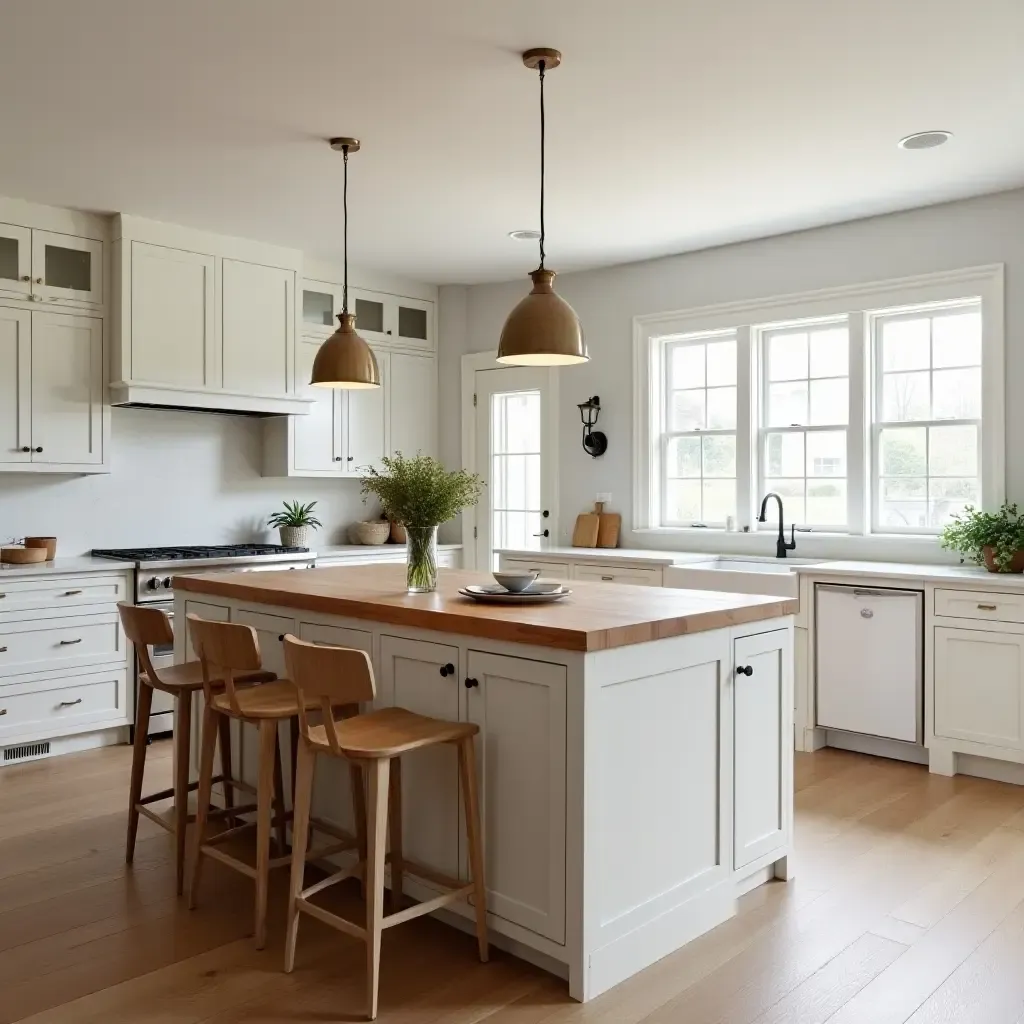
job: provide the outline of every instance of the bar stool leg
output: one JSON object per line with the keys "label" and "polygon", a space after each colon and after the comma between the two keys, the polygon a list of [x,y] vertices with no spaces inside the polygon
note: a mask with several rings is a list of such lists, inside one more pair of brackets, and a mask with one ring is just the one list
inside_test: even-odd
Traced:
{"label": "bar stool leg", "polygon": [[294,786],[293,807],[294,811],[290,886],[288,899],[284,970],[289,973],[293,971],[300,914],[296,902],[304,886],[304,867],[309,835],[309,825],[315,758],[313,751],[303,744],[297,749],[297,763],[293,778]]}
{"label": "bar stool leg", "polygon": [[392,760],[390,771],[388,820],[389,828],[391,880],[391,911],[396,912],[402,908],[403,898],[403,859],[402,836],[402,784],[401,759],[397,757]]}
{"label": "bar stool leg", "polygon": [[367,871],[367,806],[362,767],[358,762],[350,761],[349,766],[350,786],[359,857],[363,864],[363,869],[360,878],[361,895],[366,899]]}
{"label": "bar stool leg", "polygon": [[203,842],[212,789],[213,765],[218,732],[218,714],[208,703],[204,709],[201,743],[199,778],[197,793],[197,809],[193,829],[189,887],[189,906],[192,910],[196,907],[202,860],[201,846]]}
{"label": "bar stool leg", "polygon": [[274,766],[274,820],[277,851],[277,856],[284,856],[287,850],[285,793],[283,781],[282,756],[279,731],[275,729]]}
{"label": "bar stool leg", "polygon": [[372,1020],[376,1018],[378,1006],[379,972],[383,914],[383,898],[390,763],[389,758],[378,758],[369,763],[369,790],[367,802],[367,846],[366,897],[367,909],[366,926],[367,958],[367,1017]]}
{"label": "bar stool leg", "polygon": [[486,910],[486,889],[479,808],[474,738],[470,736],[458,742],[458,759],[464,805],[472,881],[474,885],[474,900],[479,956],[482,963],[489,960],[489,947]]}
{"label": "bar stool leg", "polygon": [[176,855],[176,889],[178,896],[183,893],[188,812],[191,717],[193,696],[192,691],[185,691],[178,694],[175,699],[175,726],[174,741],[175,745],[174,784],[174,828]]}
{"label": "bar stool leg", "polygon": [[[225,780],[234,779],[233,768],[231,733],[231,719],[226,715],[218,715],[218,729],[220,749],[220,758],[221,774]],[[230,811],[234,806],[234,787],[226,781],[222,785],[225,809]],[[235,827],[239,822],[232,814],[228,814],[226,819],[229,827]]]}
{"label": "bar stool leg", "polygon": [[126,863],[133,861],[139,818],[137,806],[141,797],[146,758],[149,722],[153,691],[152,687],[143,683],[138,686],[132,766],[130,784],[128,824],[126,848]]}
{"label": "bar stool leg", "polygon": [[259,721],[259,748],[257,799],[256,899],[255,904],[255,944],[257,949],[263,949],[266,944],[266,925],[269,873],[272,808],[273,804],[277,733],[277,719]]}

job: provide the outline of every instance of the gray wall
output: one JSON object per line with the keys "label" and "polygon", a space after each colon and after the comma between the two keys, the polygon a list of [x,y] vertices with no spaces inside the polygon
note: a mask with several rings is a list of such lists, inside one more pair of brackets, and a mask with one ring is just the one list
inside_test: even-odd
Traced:
{"label": "gray wall", "polygon": [[[614,509],[623,513],[623,546],[673,546],[661,538],[630,535],[632,502],[632,316],[995,263],[1006,264],[1007,484],[1009,498],[1024,500],[1024,463],[1014,443],[1024,432],[1024,349],[1016,333],[1024,324],[1024,189],[656,260],[558,277],[556,287],[576,310],[584,326],[591,358],[589,364],[560,371],[560,540],[567,544],[575,515],[593,501],[596,491],[612,491]],[[523,279],[496,285],[443,287],[440,294],[441,455],[451,466],[460,463],[460,360],[463,353],[495,349],[504,318],[526,291],[534,254],[524,247]],[[600,426],[609,437],[608,454],[594,461],[581,450],[577,403],[596,393],[602,401]],[[557,238],[548,262],[557,269]],[[446,535],[457,533],[452,523]]]}

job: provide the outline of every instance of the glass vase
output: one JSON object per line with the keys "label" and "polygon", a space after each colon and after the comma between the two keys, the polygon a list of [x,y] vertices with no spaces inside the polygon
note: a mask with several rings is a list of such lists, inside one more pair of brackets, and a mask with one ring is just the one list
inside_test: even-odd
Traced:
{"label": "glass vase", "polygon": [[411,593],[423,593],[435,591],[437,584],[437,526],[424,527],[406,526],[407,540],[407,590]]}

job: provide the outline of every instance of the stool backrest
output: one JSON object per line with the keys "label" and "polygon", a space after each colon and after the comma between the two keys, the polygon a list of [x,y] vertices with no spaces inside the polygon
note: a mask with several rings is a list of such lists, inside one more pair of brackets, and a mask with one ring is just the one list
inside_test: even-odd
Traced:
{"label": "stool backrest", "polygon": [[242,714],[238,701],[234,678],[236,674],[261,670],[262,664],[256,630],[248,625],[203,619],[194,614],[187,614],[187,622],[192,644],[203,670],[204,695],[208,703],[213,697],[211,681],[222,681],[232,710],[237,716]]}
{"label": "stool backrest", "polygon": [[371,663],[367,654],[361,650],[315,644],[301,640],[290,634],[286,634],[283,642],[287,673],[299,692],[299,727],[304,740],[309,741],[309,726],[305,705],[311,697],[319,701],[330,751],[339,756],[341,752],[334,729],[329,727],[334,720],[333,707],[350,705],[349,713],[342,716],[349,717],[356,712],[351,706],[374,700],[375,694],[375,682]]}
{"label": "stool backrest", "polygon": [[173,643],[174,637],[170,618],[163,610],[121,602],[117,605],[125,634],[134,646],[141,671],[153,682],[159,681],[151,660],[150,647],[163,646]]}

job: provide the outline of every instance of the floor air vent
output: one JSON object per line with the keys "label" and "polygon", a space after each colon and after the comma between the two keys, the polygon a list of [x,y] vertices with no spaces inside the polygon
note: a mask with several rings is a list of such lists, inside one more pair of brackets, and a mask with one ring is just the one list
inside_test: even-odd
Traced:
{"label": "floor air vent", "polygon": [[50,751],[50,741],[45,741],[4,748],[3,753],[4,764],[19,760],[39,758],[47,755]]}

